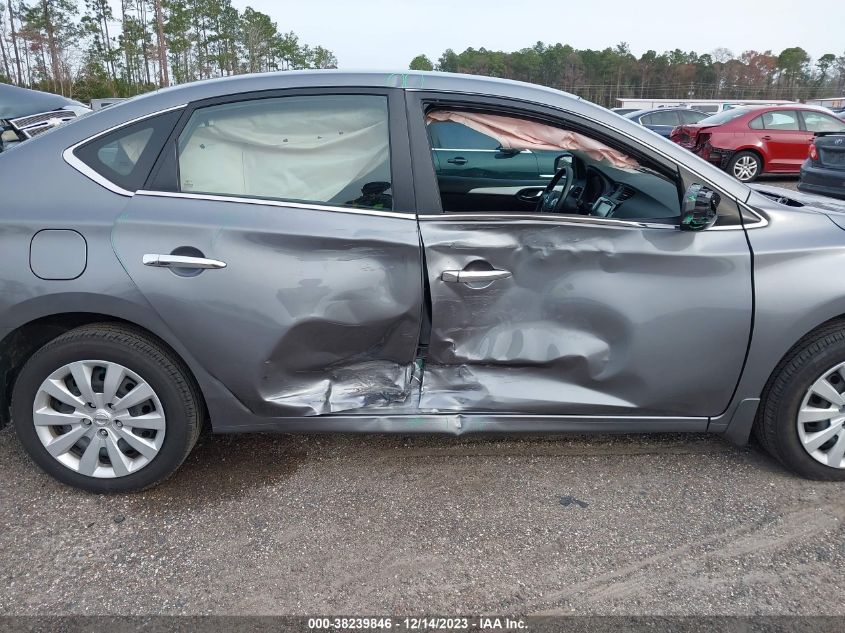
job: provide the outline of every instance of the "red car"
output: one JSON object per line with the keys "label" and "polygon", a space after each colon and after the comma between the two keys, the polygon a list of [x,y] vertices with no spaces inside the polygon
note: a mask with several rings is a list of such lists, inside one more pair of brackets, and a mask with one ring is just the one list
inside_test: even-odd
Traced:
{"label": "red car", "polygon": [[695,124],[682,125],[671,130],[670,139],[710,162],[725,170],[742,182],[751,182],[763,173],[798,174],[802,164],[807,157],[809,146],[816,132],[845,131],[845,123],[823,108],[796,104],[754,108],[740,107],[727,110],[702,120]]}

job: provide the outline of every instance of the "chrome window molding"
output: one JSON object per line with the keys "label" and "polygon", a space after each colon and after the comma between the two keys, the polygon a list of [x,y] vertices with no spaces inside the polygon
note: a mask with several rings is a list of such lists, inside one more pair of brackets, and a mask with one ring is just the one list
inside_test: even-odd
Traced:
{"label": "chrome window molding", "polygon": [[185,108],[188,104],[180,104],[137,117],[108,128],[84,139],[65,149],[62,153],[63,160],[80,173],[101,186],[117,194],[128,197],[132,197],[134,192],[124,189],[100,174],[76,157],[74,151],[79,147],[98,138],[127,126],[161,114]]}
{"label": "chrome window molding", "polygon": [[[549,108],[571,115],[602,127],[607,127],[636,145],[642,142],[625,131],[608,125],[589,116],[578,113],[573,113],[551,105],[507,97],[500,97],[514,102]],[[744,225],[740,225],[707,228],[706,231],[721,230],[743,230],[743,228],[760,228],[767,225],[768,221],[756,211],[734,196],[729,194],[724,194],[728,199],[732,200],[745,207],[747,211],[758,217],[760,221]],[[467,97],[480,96],[491,96],[480,93],[473,93],[445,90],[432,90],[421,88],[404,88],[408,92],[433,92]],[[685,164],[682,166],[700,178],[706,184],[720,192],[725,193],[718,185],[692,167]],[[667,161],[677,166],[679,162],[655,146],[648,145],[649,149]]]}
{"label": "chrome window molding", "polygon": [[538,213],[534,214],[516,213],[511,214],[505,213],[444,213],[440,214],[418,215],[420,221],[435,221],[439,220],[454,221],[490,221],[515,220],[550,224],[594,225],[612,228],[629,228],[669,230],[679,230],[679,226],[675,224],[654,223],[585,216]]}
{"label": "chrome window molding", "polygon": [[[431,149],[432,151],[455,152],[471,152],[494,153],[502,153],[503,149],[502,148],[496,149],[479,149],[457,148],[436,148],[432,147]],[[524,154],[533,154],[533,151],[529,149],[523,149],[518,152]],[[506,149],[503,151],[508,151]]]}
{"label": "chrome window molding", "polygon": [[412,213],[408,213],[361,208],[337,206],[317,203],[291,202],[282,200],[196,193],[138,190],[135,195],[156,197],[201,200],[220,202],[229,202],[245,204],[314,210],[373,216],[415,220],[416,216]]}

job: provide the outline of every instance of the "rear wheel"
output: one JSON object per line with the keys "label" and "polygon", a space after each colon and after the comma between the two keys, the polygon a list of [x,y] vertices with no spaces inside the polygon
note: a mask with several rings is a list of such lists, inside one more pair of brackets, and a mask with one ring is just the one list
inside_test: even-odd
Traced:
{"label": "rear wheel", "polygon": [[742,182],[752,182],[759,176],[762,171],[763,167],[762,161],[758,155],[753,152],[747,151],[741,151],[734,155],[728,165],[728,172]]}
{"label": "rear wheel", "polygon": [[183,363],[159,342],[137,329],[115,324],[95,324],[74,329],[46,344],[25,364],[14,386],[12,412],[17,435],[28,454],[41,468],[64,483],[94,492],[121,492],[142,489],[161,482],[176,470],[195,444],[204,417],[201,399]]}
{"label": "rear wheel", "polygon": [[837,322],[824,327],[802,339],[778,367],[766,388],[755,425],[755,435],[766,450],[790,470],[808,478],[827,480],[845,480],[845,323]]}

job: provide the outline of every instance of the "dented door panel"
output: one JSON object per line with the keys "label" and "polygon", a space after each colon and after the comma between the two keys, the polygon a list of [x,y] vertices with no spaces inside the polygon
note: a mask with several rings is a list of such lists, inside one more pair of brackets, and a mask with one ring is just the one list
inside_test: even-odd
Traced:
{"label": "dented door panel", "polygon": [[[607,414],[707,416],[720,414],[727,406],[738,380],[749,339],[752,314],[751,261],[743,230],[683,232],[673,228],[643,228],[599,223],[569,222],[559,216],[538,219],[466,216],[422,216],[420,226],[425,250],[432,301],[432,330],[420,401],[421,409],[439,411],[480,411],[549,414]],[[510,271],[513,276],[482,284],[443,282],[442,272],[470,267]]]}
{"label": "dented door panel", "polygon": [[[419,238],[414,215],[345,212],[222,199],[208,200],[170,194],[137,194],[114,226],[113,245],[119,259],[146,298],[195,358],[253,412],[266,417],[304,416],[387,407],[405,403],[412,391],[423,294]],[[203,270],[194,276],[180,276],[179,271],[142,265],[146,253],[171,253],[189,245],[206,257],[226,263],[225,269]]]}

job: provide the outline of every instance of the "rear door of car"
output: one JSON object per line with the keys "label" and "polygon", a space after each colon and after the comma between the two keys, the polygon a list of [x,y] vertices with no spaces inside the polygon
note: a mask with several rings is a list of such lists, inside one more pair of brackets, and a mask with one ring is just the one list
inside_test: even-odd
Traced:
{"label": "rear door of car", "polygon": [[806,159],[809,143],[813,136],[802,128],[802,123],[799,118],[798,112],[794,110],[773,110],[762,114],[763,129],[759,131],[759,137],[769,158],[765,171],[776,171],[799,172],[801,163]]}
{"label": "rear door of car", "polygon": [[408,402],[413,382],[423,295],[421,256],[414,207],[404,101],[400,91],[388,89],[316,89],[243,94],[191,104],[182,115],[143,190],[136,193],[114,226],[113,246],[121,262],[156,311],[201,364],[255,414],[274,417],[318,415],[344,411],[370,411]]}

